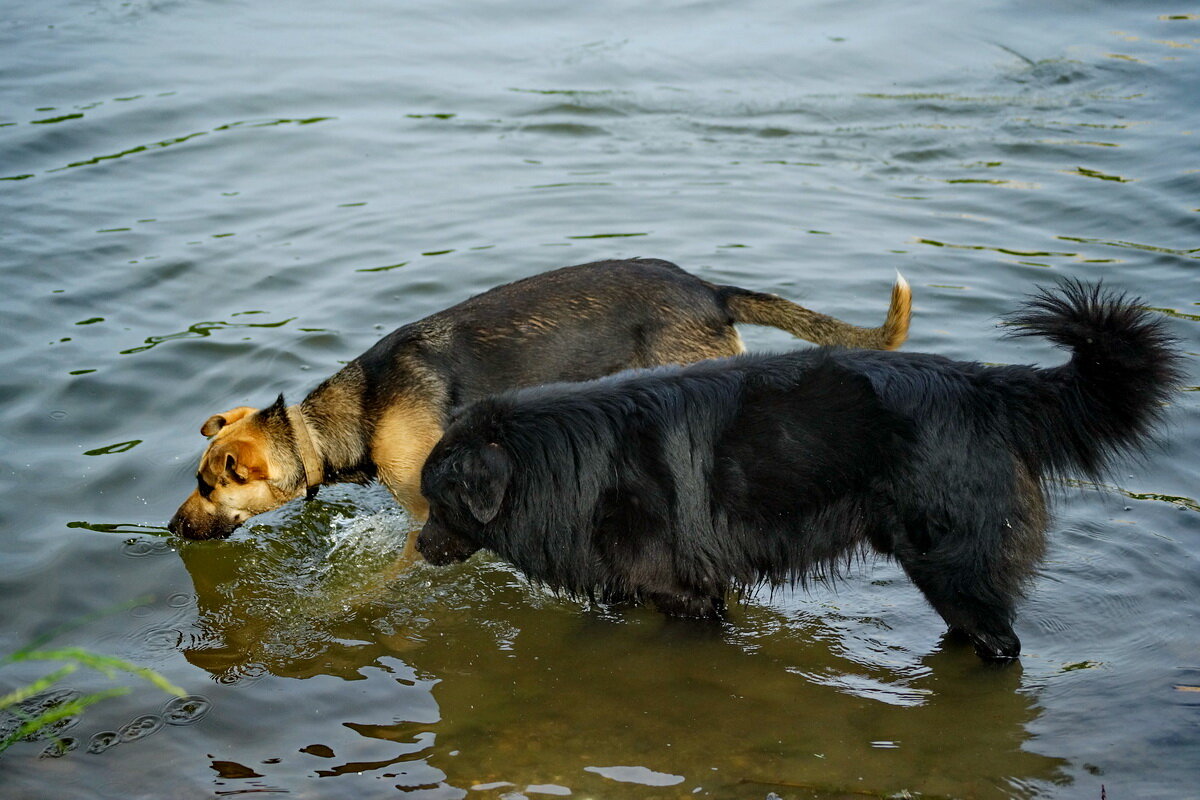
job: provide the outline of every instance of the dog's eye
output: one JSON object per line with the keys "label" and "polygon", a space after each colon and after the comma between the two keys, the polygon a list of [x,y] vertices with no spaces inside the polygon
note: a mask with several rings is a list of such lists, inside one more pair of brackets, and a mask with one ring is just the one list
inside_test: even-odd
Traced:
{"label": "dog's eye", "polygon": [[208,499],[214,489],[212,485],[205,481],[203,477],[199,474],[196,475],[198,490],[202,497]]}

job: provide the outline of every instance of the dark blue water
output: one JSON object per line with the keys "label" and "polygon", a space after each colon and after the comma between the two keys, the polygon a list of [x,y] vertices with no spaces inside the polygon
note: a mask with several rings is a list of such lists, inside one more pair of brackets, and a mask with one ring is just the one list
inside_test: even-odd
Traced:
{"label": "dark blue water", "polygon": [[[343,3],[129,2],[5,3],[0,38],[0,653],[65,624],[81,623],[55,640],[151,666],[210,704],[202,720],[156,728],[168,697],[136,679],[75,673],[60,685],[80,692],[127,684],[134,692],[92,707],[66,732],[80,747],[59,759],[37,759],[47,741],[17,744],[0,757],[0,796],[9,797],[200,797],[277,791],[307,797],[767,797],[853,798],[908,791],[932,797],[1151,798],[1194,796],[1200,771],[1200,424],[1200,14],[1171,4],[877,2]],[[908,348],[991,362],[1057,362],[1062,356],[1038,341],[1002,341],[995,321],[1036,284],[1067,276],[1105,280],[1166,313],[1189,355],[1189,376],[1158,449],[1105,486],[1064,486],[1048,561],[1017,623],[1026,650],[1019,665],[996,671],[941,639],[941,623],[890,563],[864,564],[837,585],[749,598],[717,634],[678,628],[648,611],[609,612],[551,598],[486,556],[444,571],[395,559],[410,523],[380,488],[324,489],[319,501],[269,514],[225,542],[182,544],[159,529],[189,490],[208,414],[303,394],[388,331],[496,284],[565,264],[633,255],[667,258],[706,278],[779,293],[862,325],[879,322],[896,268],[912,282],[917,304]],[[0,694],[48,672],[52,663],[0,667]],[[93,755],[87,745],[139,719],[141,733]],[[792,347],[782,332],[746,329],[751,348]]]}

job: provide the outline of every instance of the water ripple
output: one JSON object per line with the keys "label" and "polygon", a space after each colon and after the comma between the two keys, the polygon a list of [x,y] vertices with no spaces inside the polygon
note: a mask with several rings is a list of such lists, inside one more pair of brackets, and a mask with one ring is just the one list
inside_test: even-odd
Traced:
{"label": "water ripple", "polygon": [[[164,149],[189,142],[212,133],[220,133],[243,128],[261,128],[282,125],[308,125],[336,118],[328,116],[316,116],[304,118],[275,118],[238,121],[221,125],[210,130],[198,131],[131,147],[120,151],[71,162],[63,166],[45,170],[46,174],[54,173],[75,168],[95,165],[122,158]],[[33,177],[31,176],[14,176],[18,177]],[[62,121],[57,119],[48,121]]]}

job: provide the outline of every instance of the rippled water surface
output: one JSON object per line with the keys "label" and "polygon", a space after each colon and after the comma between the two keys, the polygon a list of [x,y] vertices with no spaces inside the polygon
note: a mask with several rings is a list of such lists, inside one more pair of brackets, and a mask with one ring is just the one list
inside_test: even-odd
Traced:
{"label": "rippled water surface", "polygon": [[[61,758],[38,759],[49,740],[15,745],[0,758],[3,798],[221,797],[253,792],[313,797],[866,797],[906,791],[940,797],[1179,798],[1200,792],[1200,279],[1200,14],[1172,3],[737,2],[287,3],[49,0],[6,4],[0,18],[0,576],[0,653],[68,623],[82,623],[55,640],[151,666],[196,697],[172,703],[148,686],[95,706],[62,732],[79,745]],[[1039,341],[1000,341],[995,319],[1036,284],[1064,276],[1105,279],[1166,313],[1189,354],[1187,383],[1159,449],[1103,486],[1064,486],[1047,563],[1016,625],[1026,650],[1019,664],[995,670],[943,638],[941,623],[892,564],[865,563],[836,585],[748,597],[718,631],[662,619],[651,611],[590,609],[532,589],[506,565],[482,555],[450,570],[411,564],[399,555],[410,523],[380,488],[337,487],[266,516],[225,542],[181,543],[160,528],[189,489],[207,415],[285,393],[294,401],[389,330],[499,283],[565,264],[634,255],[668,258],[710,280],[772,291],[864,325],[880,321],[896,268],[912,281],[917,302],[909,348],[992,362],[1056,362],[1062,356]],[[0,694],[45,672],[46,664],[0,668]],[[59,699],[111,685],[79,672],[58,685]],[[743,333],[752,348],[791,347],[786,334],[753,328]]]}

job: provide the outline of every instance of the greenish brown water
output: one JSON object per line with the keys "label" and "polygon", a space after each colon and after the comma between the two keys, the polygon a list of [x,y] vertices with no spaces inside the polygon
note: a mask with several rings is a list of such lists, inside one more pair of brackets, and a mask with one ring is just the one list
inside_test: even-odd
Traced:
{"label": "greenish brown water", "polygon": [[[1200,330],[1200,14],[1159,3],[1006,4],[777,2],[345,4],[55,0],[7,7],[0,17],[0,277],[0,653],[52,629],[148,595],[155,599],[86,624],[61,640],[150,666],[202,700],[182,720],[160,695],[141,690],[94,707],[66,732],[79,746],[61,758],[38,759],[47,742],[19,743],[0,757],[0,798],[157,798],[279,793],[308,797],[576,797],[859,798],[907,791],[936,798],[1171,798],[1194,797],[1200,772]],[[862,563],[836,584],[748,597],[717,630],[664,619],[649,611],[587,608],[529,587],[510,567],[483,555],[449,570],[409,564],[397,555],[410,523],[379,488],[338,487],[260,518],[226,542],[183,543],[160,529],[191,486],[202,420],[218,410],[300,396],[387,331],[502,282],[561,265],[635,255],[668,258],[710,280],[776,292],[863,325],[880,321],[895,268],[912,282],[917,303],[909,348],[992,362],[1055,362],[1062,356],[1039,342],[1002,340],[995,321],[1037,283],[1063,276],[1104,279],[1167,314],[1190,357],[1187,382],[1158,449],[1102,486],[1064,486],[1047,563],[1016,625],[1026,650],[1019,665],[994,670],[943,638],[940,622],[892,564]],[[793,347],[781,332],[746,329],[752,349]],[[0,670],[0,693],[41,673],[24,664]],[[87,693],[109,684],[75,676],[62,688]]]}

